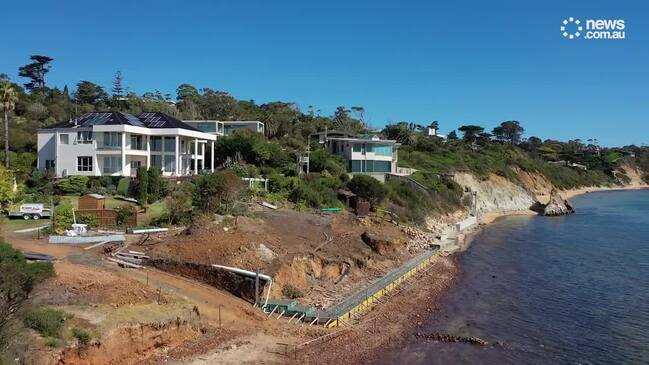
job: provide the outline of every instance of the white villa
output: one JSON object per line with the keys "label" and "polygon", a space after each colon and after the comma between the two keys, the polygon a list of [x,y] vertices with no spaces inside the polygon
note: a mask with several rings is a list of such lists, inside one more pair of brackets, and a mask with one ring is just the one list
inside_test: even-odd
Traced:
{"label": "white villa", "polygon": [[325,144],[330,153],[343,157],[348,163],[348,170],[352,174],[366,174],[374,177],[383,182],[386,174],[398,174],[398,169],[397,164],[398,160],[397,149],[399,145],[396,141],[381,139],[375,135],[371,135],[355,136],[343,133],[330,132],[324,135],[320,135],[320,142]]}
{"label": "white villa", "polygon": [[186,120],[185,123],[203,132],[213,134],[219,136],[226,136],[231,135],[234,131],[244,129],[249,129],[263,135],[264,133],[264,123],[259,121],[228,121],[206,120]]}
{"label": "white villa", "polygon": [[214,171],[214,145],[218,135],[204,132],[188,124],[163,113],[142,113],[137,116],[121,112],[92,112],[72,120],[61,122],[49,127],[38,130],[38,152],[37,169],[42,170],[52,169],[57,177],[72,175],[97,176],[134,176],[138,167],[143,166],[148,167],[152,166],[160,168],[164,176],[182,176],[196,174],[203,170]]}

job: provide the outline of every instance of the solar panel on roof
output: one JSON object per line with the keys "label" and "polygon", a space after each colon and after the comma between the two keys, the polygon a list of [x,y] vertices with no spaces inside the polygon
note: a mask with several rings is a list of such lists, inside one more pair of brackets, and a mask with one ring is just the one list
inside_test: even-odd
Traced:
{"label": "solar panel on roof", "polygon": [[127,120],[131,125],[138,126],[144,126],[144,125],[139,119],[132,115],[127,113],[122,113],[122,114]]}
{"label": "solar panel on roof", "polygon": [[164,120],[159,120],[159,118],[157,118],[157,119],[150,123],[149,126],[150,127],[160,127],[164,126],[165,122]]}
{"label": "solar panel on roof", "polygon": [[86,117],[84,122],[81,124],[86,125],[96,125],[105,123],[111,115],[110,113],[91,113]]}

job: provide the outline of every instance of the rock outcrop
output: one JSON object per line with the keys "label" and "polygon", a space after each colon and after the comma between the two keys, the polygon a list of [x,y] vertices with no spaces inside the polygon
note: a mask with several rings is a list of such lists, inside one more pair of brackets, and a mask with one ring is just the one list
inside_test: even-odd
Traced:
{"label": "rock outcrop", "polygon": [[556,216],[570,214],[575,212],[574,209],[568,201],[562,198],[559,194],[556,189],[553,189],[550,194],[550,198],[548,202],[543,209],[542,214],[546,216]]}

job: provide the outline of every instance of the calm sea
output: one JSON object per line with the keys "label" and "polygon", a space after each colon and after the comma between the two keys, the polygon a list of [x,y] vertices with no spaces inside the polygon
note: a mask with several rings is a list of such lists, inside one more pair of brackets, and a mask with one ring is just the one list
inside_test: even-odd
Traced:
{"label": "calm sea", "polygon": [[649,190],[593,193],[571,199],[577,210],[577,214],[561,217],[507,217],[487,227],[477,236],[469,250],[458,258],[461,272],[456,283],[440,302],[440,310],[417,331],[447,333],[466,336],[477,336],[489,342],[504,344],[485,347],[463,344],[436,343],[413,340],[403,348],[391,350],[382,357],[386,363],[417,364],[649,364]]}

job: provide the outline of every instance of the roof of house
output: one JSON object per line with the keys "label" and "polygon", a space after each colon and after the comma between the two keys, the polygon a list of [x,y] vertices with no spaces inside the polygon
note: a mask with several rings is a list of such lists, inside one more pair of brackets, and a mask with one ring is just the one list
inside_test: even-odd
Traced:
{"label": "roof of house", "polygon": [[84,197],[89,197],[100,200],[100,199],[104,199],[106,198],[102,195],[94,193],[88,193],[90,194],[85,194]]}
{"label": "roof of house", "polygon": [[74,119],[63,121],[44,128],[46,129],[69,128],[90,127],[97,125],[129,125],[148,128],[180,128],[199,132],[201,131],[175,118],[163,113],[157,112],[147,112],[139,114],[137,117],[131,114],[123,112],[91,112]]}

